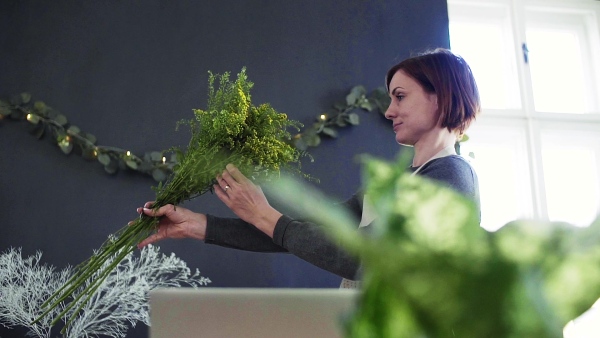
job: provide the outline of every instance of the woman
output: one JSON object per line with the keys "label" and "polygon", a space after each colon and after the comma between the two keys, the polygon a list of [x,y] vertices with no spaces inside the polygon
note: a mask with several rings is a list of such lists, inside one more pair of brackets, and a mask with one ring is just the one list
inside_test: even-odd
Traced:
{"label": "woman", "polygon": [[[390,69],[386,77],[386,86],[392,101],[384,116],[392,122],[396,142],[400,144],[414,147],[414,158],[409,171],[441,182],[479,203],[479,197],[477,177],[469,163],[455,153],[454,144],[462,135],[480,111],[480,104],[478,90],[469,66],[462,58],[445,49],[437,49],[401,62]],[[184,208],[167,205],[154,212],[150,209],[152,202],[147,203],[137,212],[161,217],[157,232],[140,243],[141,247],[165,238],[195,238],[211,244],[252,251],[271,252],[287,252],[346,279],[341,286],[352,287],[348,280],[358,279],[359,262],[332,242],[319,226],[313,223],[296,220],[279,212],[270,205],[261,189],[240,173],[231,163],[217,179],[215,194],[240,218],[221,218],[206,214],[196,213]],[[362,196],[356,194],[343,204],[356,216],[360,231],[366,231],[373,219],[368,212]]]}

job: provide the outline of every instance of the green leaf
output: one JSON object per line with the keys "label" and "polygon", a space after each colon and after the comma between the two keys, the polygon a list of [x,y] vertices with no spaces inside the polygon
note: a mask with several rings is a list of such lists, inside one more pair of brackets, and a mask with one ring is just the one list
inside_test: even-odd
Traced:
{"label": "green leaf", "polygon": [[117,161],[112,161],[112,159],[109,163],[104,166],[105,171],[110,174],[115,174],[118,170],[118,165]]}
{"label": "green leaf", "polygon": [[111,161],[111,159],[109,155],[105,153],[99,153],[97,159],[98,157],[98,161],[105,166],[109,165]]}
{"label": "green leaf", "polygon": [[24,92],[20,94],[21,96],[22,103],[25,104],[29,103],[31,99],[31,94],[26,92]]}
{"label": "green leaf", "polygon": [[303,151],[307,150],[308,146],[305,141],[303,137],[299,137],[294,139],[294,144],[296,148]]}
{"label": "green leaf", "polygon": [[31,134],[36,135],[36,133],[39,127],[44,125],[42,124],[44,123],[39,123],[37,124],[32,124],[28,126],[28,130]]}
{"label": "green leaf", "polygon": [[34,114],[28,114],[27,120],[31,123],[35,125],[39,123],[40,119],[40,117],[38,115]]}
{"label": "green leaf", "polygon": [[366,110],[370,112],[375,108],[375,105],[369,101],[365,99],[360,102],[359,107]]}
{"label": "green leaf", "polygon": [[130,160],[126,160],[125,162],[128,167],[135,170],[138,168],[138,165],[136,161]]}
{"label": "green leaf", "polygon": [[358,114],[356,113],[350,113],[348,116],[348,122],[353,125],[358,125],[360,123],[360,119]]}
{"label": "green leaf", "polygon": [[347,122],[343,115],[338,115],[335,122],[336,122],[336,125],[340,127],[345,127],[347,124]]}
{"label": "green leaf", "polygon": [[47,107],[45,103],[41,101],[37,101],[34,103],[33,110],[42,115],[45,115],[47,111]]}
{"label": "green leaf", "polygon": [[142,172],[149,172],[154,168],[153,163],[152,163],[148,161],[142,161],[138,166],[137,170],[141,171]]}
{"label": "green leaf", "polygon": [[337,131],[335,129],[326,127],[324,128],[323,128],[322,132],[327,135],[333,138],[336,138],[338,135]]}
{"label": "green leaf", "polygon": [[97,140],[96,138],[93,134],[87,133],[82,133],[84,134],[83,136],[92,144],[96,144]]}
{"label": "green leaf", "polygon": [[32,125],[30,129],[29,130],[30,133],[35,136],[38,140],[42,138],[44,135],[45,130],[46,132],[46,127],[43,123],[39,123],[35,125]]}
{"label": "green leaf", "polygon": [[162,153],[154,151],[155,152],[151,152],[150,157],[151,155],[151,160],[154,162],[161,162],[163,157]]}
{"label": "green leaf", "polygon": [[167,177],[167,173],[164,171],[158,168],[157,168],[152,171],[152,177],[153,177],[155,181],[160,182],[165,181]]}
{"label": "green leaf", "polygon": [[60,115],[60,112],[52,108],[48,107],[46,108],[48,108],[46,112],[46,117],[50,119],[56,119],[57,116]]}
{"label": "green leaf", "polygon": [[72,135],[76,135],[80,134],[81,131],[79,127],[75,126],[71,126],[67,129],[67,133],[71,134]]}
{"label": "green leaf", "polygon": [[341,102],[337,102],[334,104],[334,108],[338,111],[342,111],[346,109],[347,105]]}
{"label": "green leaf", "polygon": [[86,146],[85,144],[82,144],[80,145],[81,149],[81,153],[83,158],[87,160],[95,160],[96,158],[95,152],[93,147]]}
{"label": "green leaf", "polygon": [[32,132],[36,137],[37,139],[41,139],[44,135],[46,130],[46,126],[43,124],[38,124]]}
{"label": "green leaf", "polygon": [[73,143],[69,142],[60,142],[59,145],[60,148],[63,152],[64,153],[68,155],[69,154],[70,154],[73,148]]}
{"label": "green leaf", "polygon": [[315,147],[319,145],[321,141],[321,138],[319,137],[320,136],[315,134],[313,135],[307,135],[306,139],[305,140],[306,144],[311,147]]}
{"label": "green leaf", "polygon": [[68,121],[66,117],[67,116],[61,115],[63,114],[58,114],[55,119],[55,122],[62,126],[63,126],[67,125]]}
{"label": "green leaf", "polygon": [[469,140],[469,136],[467,134],[463,134],[461,139],[460,142],[465,142]]}
{"label": "green leaf", "polygon": [[359,99],[366,94],[366,90],[364,86],[359,85],[352,88],[350,92],[346,97],[346,104],[350,106],[356,104]]}

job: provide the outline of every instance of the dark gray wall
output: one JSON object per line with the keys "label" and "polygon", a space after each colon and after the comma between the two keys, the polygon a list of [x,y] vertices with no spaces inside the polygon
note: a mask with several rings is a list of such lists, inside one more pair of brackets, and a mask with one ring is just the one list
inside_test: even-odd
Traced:
{"label": "dark gray wall", "polygon": [[[269,102],[277,109],[306,124],[336,101],[343,98],[352,85],[362,84],[371,89],[382,85],[385,72],[390,66],[416,52],[433,47],[449,47],[446,0],[310,1],[251,0],[223,1],[47,1],[5,0],[0,3],[0,94],[3,98],[25,91],[65,114],[74,125],[97,136],[99,144],[127,148],[137,154],[187,144],[188,133],[174,131],[176,121],[191,118],[191,108],[205,108],[208,71],[237,73],[244,65],[254,85],[253,103]],[[136,216],[134,209],[154,196],[151,179],[135,173],[121,172],[115,176],[106,175],[101,166],[72,155],[67,157],[48,141],[39,141],[27,132],[27,122],[0,121],[0,251],[19,246],[27,256],[38,250],[43,252],[43,262],[60,268],[81,262],[111,234]],[[213,281],[212,286],[238,287],[337,287],[340,279],[289,255],[246,253],[185,240],[160,243],[163,252],[174,252]],[[359,187],[359,167],[354,161],[355,154],[368,153],[392,159],[398,150],[388,121],[376,114],[361,113],[361,125],[342,130],[340,138],[311,150],[316,162],[303,165],[306,171],[321,179],[320,188],[337,198],[346,198]],[[226,216],[232,215],[215,196],[207,195],[184,204],[195,210]],[[146,327],[132,331],[131,336],[146,336]],[[11,337],[15,331],[0,331],[0,337]]]}

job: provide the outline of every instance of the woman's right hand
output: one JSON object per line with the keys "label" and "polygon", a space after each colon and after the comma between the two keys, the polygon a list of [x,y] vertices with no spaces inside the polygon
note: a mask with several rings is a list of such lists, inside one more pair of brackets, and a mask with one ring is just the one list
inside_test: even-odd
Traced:
{"label": "woman's right hand", "polygon": [[166,238],[192,238],[202,240],[205,238],[207,218],[205,214],[196,213],[188,209],[182,207],[169,204],[162,207],[155,211],[151,208],[154,202],[148,202],[142,207],[137,209],[138,213],[147,215],[153,217],[159,217],[159,222],[157,227],[157,231],[138,244],[138,248],[142,248],[149,244],[151,244]]}

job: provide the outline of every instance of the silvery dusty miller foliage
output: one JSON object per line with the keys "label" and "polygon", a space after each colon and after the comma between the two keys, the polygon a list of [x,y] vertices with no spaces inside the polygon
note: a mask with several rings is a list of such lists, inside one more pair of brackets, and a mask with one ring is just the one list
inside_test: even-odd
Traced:
{"label": "silvery dusty miller foliage", "polygon": [[[197,270],[192,273],[184,261],[172,254],[168,256],[159,252],[159,247],[150,245],[141,250],[138,258],[130,252],[107,277],[90,300],[84,305],[64,332],[64,337],[94,337],[98,336],[125,337],[129,324],[134,327],[139,320],[149,326],[149,305],[147,301],[147,295],[150,290],[161,287],[202,286],[211,283],[209,279],[201,276]],[[52,322],[57,319],[65,321],[72,315],[74,310],[69,311],[61,318],[56,318],[68,304],[64,301],[36,323],[32,323],[43,311],[40,305],[72,276],[73,271],[70,267],[58,272],[52,267],[40,263],[42,253],[23,259],[20,249],[11,249],[0,255],[0,323],[9,328],[20,326],[30,329],[28,335],[34,337],[51,337]],[[110,264],[112,259],[105,263]]]}

